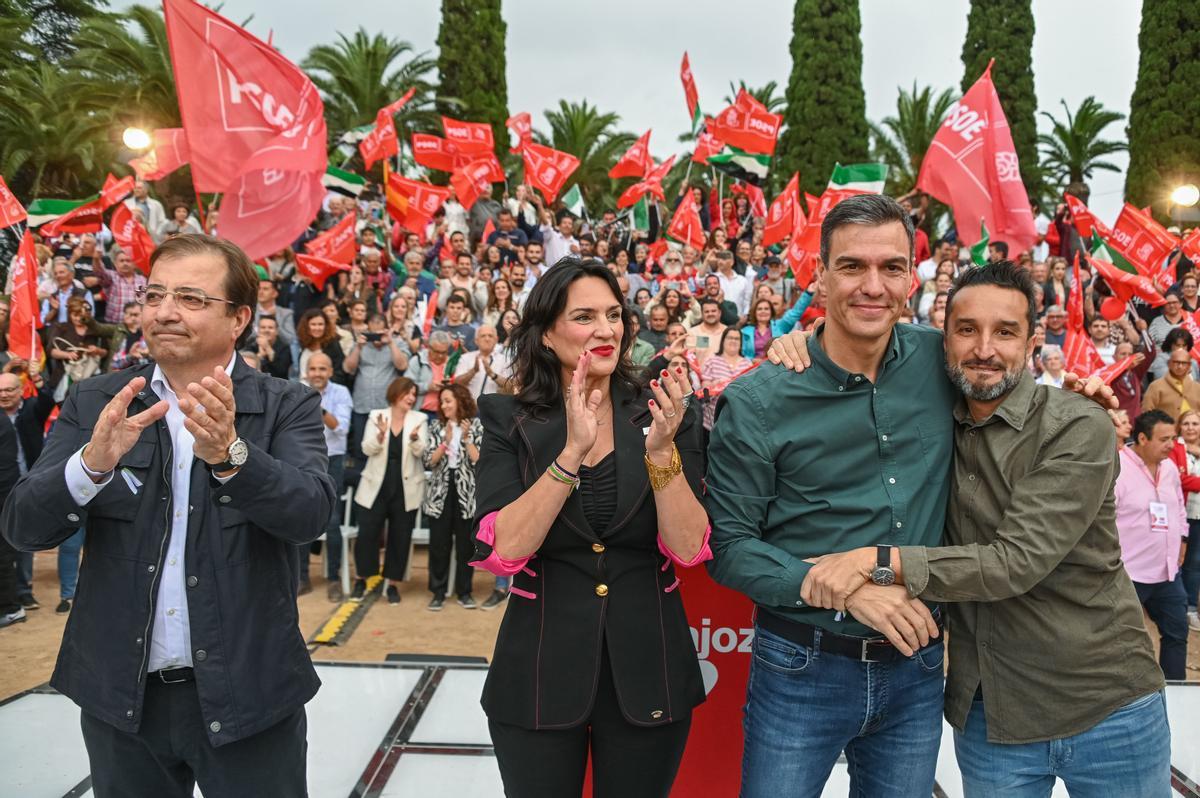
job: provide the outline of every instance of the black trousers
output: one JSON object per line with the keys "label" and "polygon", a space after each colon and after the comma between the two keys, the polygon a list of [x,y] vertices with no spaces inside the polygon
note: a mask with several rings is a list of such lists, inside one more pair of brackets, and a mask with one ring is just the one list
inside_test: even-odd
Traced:
{"label": "black trousers", "polygon": [[17,565],[18,553],[7,540],[0,536],[0,616],[16,612],[21,606],[18,596],[17,579]]}
{"label": "black trousers", "polygon": [[489,720],[489,727],[507,798],[569,798],[582,795],[589,750],[592,761],[593,798],[666,798],[675,779],[690,730],[691,716],[664,726],[644,727],[629,724],[620,711],[607,654],[604,653],[593,712],[587,722],[568,730],[531,730]]}
{"label": "black trousers", "polygon": [[439,518],[429,518],[430,539],[429,544],[429,590],[433,595],[443,597],[447,594],[451,545],[456,553],[454,589],[458,597],[471,595],[474,568],[468,564],[474,555],[474,544],[471,532],[471,523],[462,517],[461,508],[457,493],[457,470],[448,469],[449,480],[448,493]]}
{"label": "black trousers", "polygon": [[1187,600],[1181,574],[1177,574],[1173,581],[1158,583],[1134,583],[1139,600],[1160,632],[1160,665],[1167,680],[1186,680],[1187,647],[1189,631],[1187,616]]}
{"label": "black trousers", "polygon": [[197,783],[206,798],[301,798],[307,795],[306,772],[306,716],[303,707],[272,727],[244,739],[214,748],[208,740],[194,682],[167,685],[151,674],[147,682],[141,727],[137,733],[125,732],[84,712],[81,716],[81,726],[90,764],[93,791],[96,798],[191,798]]}
{"label": "black trousers", "polygon": [[386,549],[382,574],[388,580],[403,581],[405,575],[417,510],[406,511],[400,463],[393,461],[388,463],[383,482],[371,508],[358,507],[359,532],[355,544],[356,577],[364,580],[380,572],[378,551],[380,538],[386,523],[387,529]]}

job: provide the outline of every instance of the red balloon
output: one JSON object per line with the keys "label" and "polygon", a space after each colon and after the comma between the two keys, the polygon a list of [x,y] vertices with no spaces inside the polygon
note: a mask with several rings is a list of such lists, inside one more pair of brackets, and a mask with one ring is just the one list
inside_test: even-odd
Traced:
{"label": "red balloon", "polygon": [[1115,321],[1121,318],[1125,314],[1126,304],[1116,297],[1108,297],[1101,303],[1100,314],[1102,317],[1110,321]]}

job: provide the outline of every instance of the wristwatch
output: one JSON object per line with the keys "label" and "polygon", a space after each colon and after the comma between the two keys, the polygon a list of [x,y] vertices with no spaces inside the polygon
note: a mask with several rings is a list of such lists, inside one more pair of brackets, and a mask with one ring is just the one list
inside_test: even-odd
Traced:
{"label": "wristwatch", "polygon": [[887,545],[879,545],[877,548],[877,556],[876,567],[871,573],[870,577],[872,582],[877,585],[884,586],[894,584],[896,576],[895,572],[891,566],[891,546]]}
{"label": "wristwatch", "polygon": [[214,473],[223,473],[239,468],[245,464],[248,458],[249,450],[245,441],[238,437],[230,446],[227,452],[227,456],[225,461],[215,464],[209,465],[209,469]]}

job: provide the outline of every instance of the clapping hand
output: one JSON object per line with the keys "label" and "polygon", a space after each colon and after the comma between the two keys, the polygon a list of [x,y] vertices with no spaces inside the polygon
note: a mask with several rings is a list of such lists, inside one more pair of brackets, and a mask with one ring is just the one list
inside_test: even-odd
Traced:
{"label": "clapping hand", "polygon": [[585,381],[593,355],[586,349],[580,356],[574,371],[566,397],[567,439],[564,451],[568,459],[582,461],[595,443],[598,430],[597,410],[602,400],[602,393],[598,390],[593,390],[585,397]]}
{"label": "clapping hand", "polygon": [[680,367],[660,371],[659,379],[652,380],[650,384],[654,399],[650,400],[649,405],[652,421],[646,440],[646,453],[656,465],[665,467],[671,462],[674,439],[686,411],[686,398],[691,392],[690,380],[684,369]]}
{"label": "clapping hand", "polygon": [[378,442],[382,444],[385,439],[387,431],[387,423],[382,415],[377,415],[375,420],[378,436]]}
{"label": "clapping hand", "polygon": [[149,408],[133,416],[126,416],[127,410],[133,398],[146,384],[145,377],[136,377],[117,393],[102,410],[92,433],[92,438],[82,451],[82,458],[85,466],[92,471],[106,473],[114,469],[119,461],[136,443],[142,431],[165,416],[169,406],[166,401],[159,401]]}
{"label": "clapping hand", "polygon": [[223,368],[214,366],[212,375],[204,377],[199,383],[190,383],[179,397],[179,407],[185,416],[184,427],[194,436],[193,455],[212,466],[227,460],[229,448],[238,437],[235,430],[236,410],[232,381]]}

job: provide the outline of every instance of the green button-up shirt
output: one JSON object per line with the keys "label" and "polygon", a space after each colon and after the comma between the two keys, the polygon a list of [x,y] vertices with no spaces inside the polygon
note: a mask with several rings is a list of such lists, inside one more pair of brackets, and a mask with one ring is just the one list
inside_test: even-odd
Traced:
{"label": "green button-up shirt", "polygon": [[941,540],[949,489],[955,392],[944,377],[942,335],[937,331],[900,323],[894,330],[875,383],[836,366],[821,349],[821,332],[808,341],[813,366],[801,374],[767,363],[731,384],[722,395],[709,449],[706,502],[713,529],[710,573],[719,582],[749,596],[759,607],[794,620],[810,623],[841,634],[877,636],[875,632],[849,617],[836,621],[834,611],[809,607],[800,598],[801,585],[810,567],[804,559],[876,544],[934,546]]}
{"label": "green button-up shirt", "polygon": [[947,519],[947,547],[900,549],[903,577],[911,595],[947,603],[950,666],[945,696],[945,718],[962,730],[978,686],[982,685],[989,740],[996,743],[1027,743],[1071,736],[1087,730],[1120,707],[1164,686],[1135,591],[1123,566],[1115,520],[1114,487],[1119,468],[1112,425],[1104,410],[1086,398],[1035,382],[1027,373],[991,416],[976,423],[960,398],[955,409],[954,482]]}

